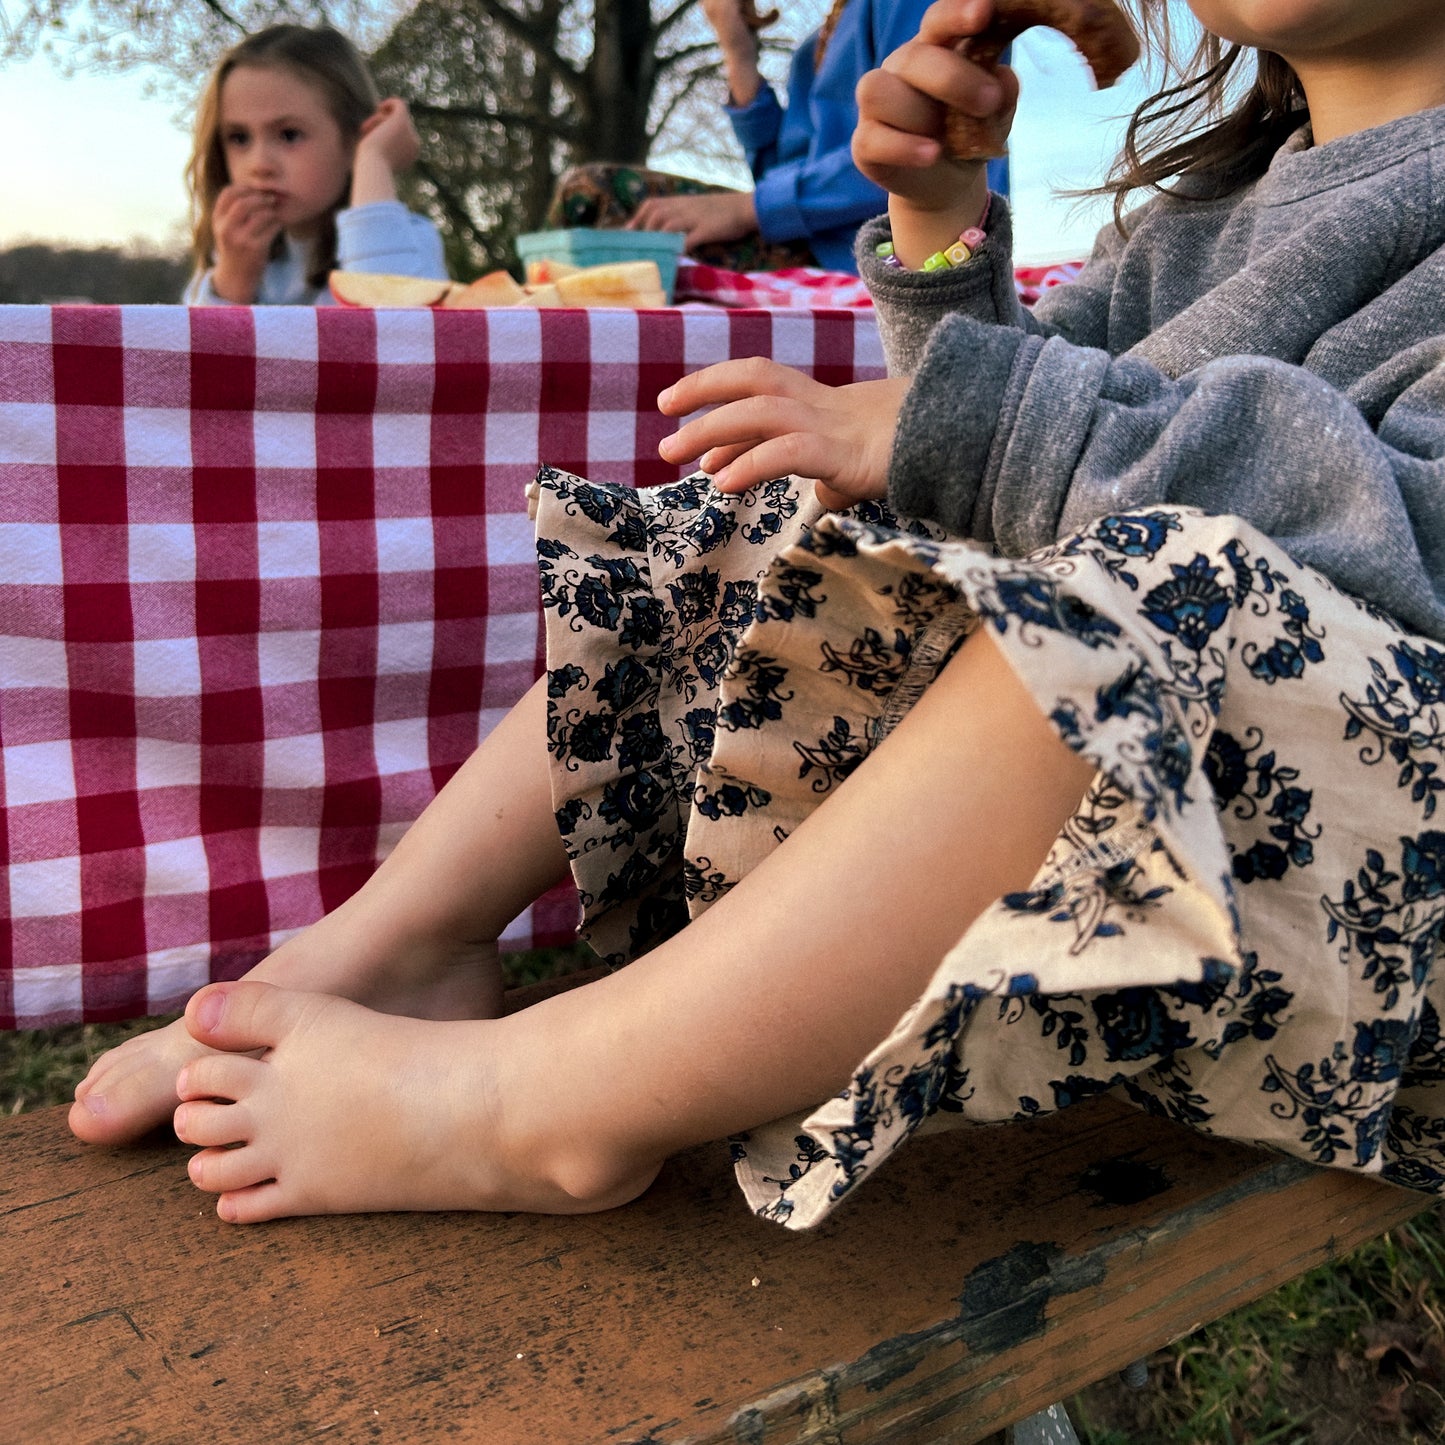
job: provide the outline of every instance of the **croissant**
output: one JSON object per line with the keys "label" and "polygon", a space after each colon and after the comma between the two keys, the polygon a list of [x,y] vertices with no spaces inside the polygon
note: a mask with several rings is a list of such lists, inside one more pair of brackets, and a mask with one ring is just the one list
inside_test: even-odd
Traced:
{"label": "croissant", "polygon": [[[1139,44],[1129,20],[1112,0],[996,0],[993,19],[983,31],[962,41],[961,53],[987,69],[995,68],[1004,49],[1024,30],[1040,25],[1059,30],[1073,41],[1090,67],[1099,88],[1111,86],[1139,57]],[[945,120],[945,146],[952,158],[964,160],[1005,154],[1007,129],[996,119],[977,117],[951,109]]]}

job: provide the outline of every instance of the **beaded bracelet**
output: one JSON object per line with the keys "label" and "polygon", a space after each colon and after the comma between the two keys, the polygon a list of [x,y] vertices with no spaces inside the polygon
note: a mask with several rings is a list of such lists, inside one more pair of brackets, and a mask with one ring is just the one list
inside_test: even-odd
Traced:
{"label": "beaded bracelet", "polygon": [[[976,227],[965,230],[953,244],[927,257],[919,269],[925,273],[950,269],[965,264],[985,241],[986,237],[982,229]],[[887,266],[903,270],[902,263],[896,255],[893,243],[889,241],[880,243],[875,248],[875,255]]]}
{"label": "beaded bracelet", "polygon": [[[933,254],[926,258],[919,269],[925,273],[949,269],[965,264],[982,245],[987,238],[984,230],[991,207],[992,193],[986,199],[984,210],[978,225],[964,230],[952,245]],[[904,269],[896,255],[893,243],[888,240],[875,246],[875,255],[887,266],[897,269]]]}

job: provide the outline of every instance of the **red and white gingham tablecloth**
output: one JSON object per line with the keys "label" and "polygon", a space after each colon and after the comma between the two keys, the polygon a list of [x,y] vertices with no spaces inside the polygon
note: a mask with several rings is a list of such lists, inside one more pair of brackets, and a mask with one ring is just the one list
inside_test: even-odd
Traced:
{"label": "red and white gingham tablecloth", "polygon": [[[655,395],[684,372],[730,356],[768,354],[835,384],[883,374],[876,325],[869,310],[486,311],[0,307],[0,1028],[165,1012],[208,979],[233,976],[353,891],[497,718],[538,674],[541,649],[537,585],[523,490],[541,460],[598,479],[648,486],[677,476],[655,452],[672,423],[655,412]],[[570,939],[575,906],[561,890],[518,919],[507,939],[517,947]]]}

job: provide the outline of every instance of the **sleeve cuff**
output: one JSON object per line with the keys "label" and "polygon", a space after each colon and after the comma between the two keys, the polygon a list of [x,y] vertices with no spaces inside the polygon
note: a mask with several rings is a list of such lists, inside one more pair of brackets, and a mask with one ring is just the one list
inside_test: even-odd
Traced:
{"label": "sleeve cuff", "polygon": [[372,270],[432,279],[446,279],[447,273],[440,238],[431,223],[413,213],[399,201],[380,201],[340,211],[336,216],[338,265],[343,270]]}
{"label": "sleeve cuff", "polygon": [[1024,385],[1017,373],[1030,370],[1041,342],[1017,329],[989,325],[965,316],[952,317],[935,329],[901,409],[890,467],[889,498],[898,513],[938,522],[951,532],[986,543],[994,540],[989,498],[992,478],[997,472],[996,438],[1007,431],[1006,413]]}
{"label": "sleeve cuff", "polygon": [[797,187],[799,169],[794,165],[786,165],[769,171],[755,182],[754,203],[760,235],[768,242],[783,242],[806,237],[810,234],[806,218],[800,206]]}
{"label": "sleeve cuff", "polygon": [[747,106],[724,105],[723,110],[730,120],[740,145],[749,156],[776,144],[784,116],[783,108],[772,88],[765,83]]}

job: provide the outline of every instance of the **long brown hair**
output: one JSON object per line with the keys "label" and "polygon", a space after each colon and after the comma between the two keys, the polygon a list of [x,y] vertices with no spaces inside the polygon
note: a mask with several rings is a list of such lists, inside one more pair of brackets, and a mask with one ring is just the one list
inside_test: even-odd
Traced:
{"label": "long brown hair", "polygon": [[833,0],[830,10],[824,19],[817,34],[813,60],[815,70],[821,64],[825,51],[848,0]]}
{"label": "long brown hair", "polygon": [[1133,0],[1146,40],[1163,63],[1166,85],[1139,106],[1128,124],[1121,153],[1102,186],[1078,194],[1113,195],[1115,222],[1123,231],[1123,216],[1130,194],[1141,189],[1174,194],[1173,182],[1186,176],[1206,180],[1212,194],[1227,193],[1261,174],[1278,146],[1309,117],[1304,92],[1294,69],[1278,54],[1223,42],[1205,31],[1190,57],[1181,64],[1176,61],[1164,0]]}
{"label": "long brown hair", "polygon": [[[232,71],[241,66],[288,69],[321,93],[346,142],[355,143],[362,125],[380,103],[377,89],[360,53],[344,35],[332,28],[284,24],[269,27],[247,37],[225,53],[216,65],[198,101],[192,151],[185,173],[192,209],[192,251],[198,274],[212,265],[214,249],[213,213],[216,199],[229,180],[221,133],[220,102],[222,85]],[[312,250],[308,280],[314,286],[322,285],[335,260],[335,212],[340,203],[322,219]],[[280,254],[285,244],[278,236],[272,255]]]}

